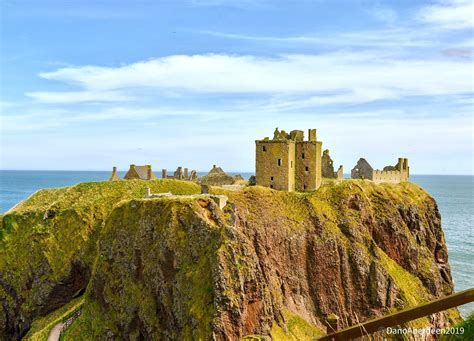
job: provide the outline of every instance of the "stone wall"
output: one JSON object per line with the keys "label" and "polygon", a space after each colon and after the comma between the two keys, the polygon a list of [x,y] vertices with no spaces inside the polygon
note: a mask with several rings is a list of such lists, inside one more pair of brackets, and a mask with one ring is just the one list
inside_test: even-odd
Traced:
{"label": "stone wall", "polygon": [[361,158],[351,172],[351,177],[355,179],[365,179],[372,180],[376,183],[397,183],[405,181],[409,181],[409,174],[408,159],[404,158],[398,158],[398,163],[394,166],[386,166],[381,170],[374,170],[370,165],[365,159]]}
{"label": "stone wall", "polygon": [[307,191],[316,190],[320,185],[322,180],[321,171],[321,153],[322,143],[315,141],[296,142],[296,177],[295,186],[297,191]]}
{"label": "stone wall", "polygon": [[344,166],[340,165],[336,173],[336,178],[340,180],[343,179],[344,179],[343,168],[343,167]]}
{"label": "stone wall", "polygon": [[191,170],[191,172],[188,171],[188,168],[184,168],[180,166],[174,171],[174,172],[172,176],[167,174],[169,173],[166,169],[162,169],[162,179],[171,179],[184,180],[193,181],[197,179],[197,174],[196,170]]}
{"label": "stone wall", "polygon": [[304,141],[304,132],[296,129],[287,134],[284,130],[280,131],[276,127],[272,141],[268,138],[256,141],[256,184],[262,186],[268,187],[279,190],[295,191],[309,191],[317,189],[321,184],[322,180],[321,173],[321,155],[322,143],[316,140],[316,129],[310,129],[308,133],[309,137],[309,141]]}
{"label": "stone wall", "polygon": [[363,158],[360,158],[357,163],[351,171],[351,178],[356,179],[365,179],[372,180],[373,178],[373,169],[371,165]]}
{"label": "stone wall", "polygon": [[388,166],[384,167],[384,170],[375,170],[373,174],[373,181],[377,183],[383,183],[381,182],[390,183],[397,183],[405,181],[409,181],[409,175],[408,158],[398,158],[398,163],[394,166]]}
{"label": "stone wall", "polygon": [[257,185],[268,187],[279,190],[295,191],[295,142],[291,140],[260,140],[256,142],[256,181]]}

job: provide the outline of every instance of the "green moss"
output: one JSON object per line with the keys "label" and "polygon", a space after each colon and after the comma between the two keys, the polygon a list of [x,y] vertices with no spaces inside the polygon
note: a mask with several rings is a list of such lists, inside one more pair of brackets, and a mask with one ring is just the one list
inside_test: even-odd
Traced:
{"label": "green moss", "polygon": [[[76,263],[91,270],[96,257],[96,244],[105,221],[114,207],[123,201],[144,197],[146,187],[150,187],[153,193],[170,192],[177,194],[194,194],[200,192],[200,187],[196,183],[172,180],[162,180],[146,181],[134,180],[131,181],[83,183],[70,187],[41,190],[37,192],[3,216],[0,240],[0,271],[3,280],[7,281],[20,298],[13,305],[21,304],[21,311],[28,316],[34,314],[38,306],[44,304],[52,285],[68,275],[71,269],[71,264]],[[8,294],[3,292],[0,297],[0,301],[9,299]]]}
{"label": "green moss", "polygon": [[380,262],[382,266],[388,273],[394,281],[397,286],[401,291],[404,301],[407,305],[405,308],[411,307],[425,302],[429,300],[430,296],[427,290],[423,285],[419,278],[411,274],[405,270],[393,260],[384,253],[381,249],[377,248],[378,253],[380,257]]}
{"label": "green moss", "polygon": [[305,320],[301,317],[293,313],[286,309],[283,309],[282,311],[284,318],[286,322],[286,330],[274,322],[271,333],[272,335],[272,339],[277,341],[280,340],[288,341],[293,340],[297,341],[302,340],[313,340],[316,338],[325,334],[325,332]]}
{"label": "green moss", "polygon": [[65,332],[61,334],[61,340],[68,341],[82,340],[87,341],[92,341],[100,339],[103,335],[104,327],[108,326],[108,322],[104,317],[99,306],[95,301],[88,299],[84,305],[81,314],[70,326]]}
{"label": "green moss", "polygon": [[56,325],[61,322],[63,318],[67,316],[78,308],[84,302],[84,298],[78,298],[73,300],[59,309],[45,316],[38,318],[34,320],[28,333],[23,340],[40,341],[47,340],[49,334],[52,328]]}
{"label": "green moss", "polygon": [[440,337],[440,341],[455,341],[474,340],[474,313],[472,313],[466,320],[460,323],[453,326],[452,329],[445,329],[445,334]]}

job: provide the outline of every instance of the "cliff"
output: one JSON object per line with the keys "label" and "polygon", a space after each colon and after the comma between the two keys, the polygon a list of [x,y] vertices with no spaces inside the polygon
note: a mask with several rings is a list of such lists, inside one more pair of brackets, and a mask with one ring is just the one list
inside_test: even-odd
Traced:
{"label": "cliff", "polygon": [[[236,192],[213,188],[214,193],[227,195],[230,200],[222,212],[212,200],[185,198],[142,199],[147,185],[154,193],[170,191],[175,194],[199,193],[199,187],[192,183],[173,180],[90,183],[62,189],[40,191],[3,216],[0,234],[0,337],[17,339],[27,334],[32,339],[40,321],[78,296],[85,301],[82,314],[68,330],[65,339],[171,339],[228,339],[272,337],[277,340],[310,339],[323,333],[325,317],[334,312],[345,326],[451,293],[453,286],[440,217],[435,201],[415,184],[375,185],[366,181],[329,181],[314,193],[286,193],[259,187],[249,187]],[[412,322],[416,326],[446,326],[460,319],[457,310],[451,310]]]}

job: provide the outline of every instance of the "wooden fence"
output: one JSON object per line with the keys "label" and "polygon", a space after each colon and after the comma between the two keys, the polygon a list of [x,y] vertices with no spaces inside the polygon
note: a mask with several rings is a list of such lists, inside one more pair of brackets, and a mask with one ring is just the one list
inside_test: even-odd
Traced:
{"label": "wooden fence", "polygon": [[398,326],[410,321],[465,304],[469,303],[474,301],[474,288],[472,288],[467,290],[454,294],[411,308],[410,308],[362,323],[334,332],[317,339],[318,340],[348,340],[381,331],[389,327]]}

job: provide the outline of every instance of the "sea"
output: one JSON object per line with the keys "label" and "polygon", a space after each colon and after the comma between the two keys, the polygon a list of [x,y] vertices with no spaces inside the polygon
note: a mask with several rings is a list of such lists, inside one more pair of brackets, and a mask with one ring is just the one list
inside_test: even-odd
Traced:
{"label": "sea", "polygon": [[[466,175],[412,175],[410,180],[421,186],[433,196],[437,201],[442,218],[442,226],[445,234],[449,255],[449,262],[451,266],[456,292],[474,287],[474,176]],[[0,170],[0,213],[4,213],[19,202],[25,199],[37,190],[44,188],[52,188],[68,186],[83,182],[103,181],[109,179],[110,171],[20,171]],[[464,318],[474,312],[474,303],[458,307]],[[228,172],[232,175],[239,174],[248,179],[253,173]],[[119,172],[120,176],[124,176],[124,172]],[[207,174],[203,172],[197,175]]]}

